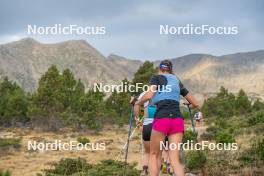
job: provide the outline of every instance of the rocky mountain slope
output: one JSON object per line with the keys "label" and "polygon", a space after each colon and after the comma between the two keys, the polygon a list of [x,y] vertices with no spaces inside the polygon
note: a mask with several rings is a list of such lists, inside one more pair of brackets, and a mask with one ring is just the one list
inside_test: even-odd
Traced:
{"label": "rocky mountain slope", "polygon": [[86,86],[91,85],[96,82],[109,83],[115,83],[125,78],[131,79],[134,73],[140,65],[141,61],[130,61],[127,59],[112,55],[108,60],[94,48],[85,41],[79,40],[73,41],[75,40],[54,44],[42,44],[30,38],[26,38],[19,41],[14,42],[2,45],[0,45],[0,76],[8,76],[11,80],[15,80],[20,85],[28,91],[34,91],[37,87],[37,83],[41,75],[54,63],[61,70],[69,67],[77,77],[83,80]]}
{"label": "rocky mountain slope", "polygon": [[231,91],[236,92],[242,88],[251,94],[258,94],[262,96],[264,95],[264,49],[259,51],[250,52],[244,53],[240,53],[216,57],[216,56],[200,54],[195,54],[189,55],[174,59],[172,59],[173,63],[175,66],[174,70],[177,75],[183,80],[188,87],[197,93],[199,92],[205,96],[215,92],[221,86],[227,87]]}
{"label": "rocky mountain slope", "polygon": [[[47,70],[50,65],[55,64],[60,69],[70,68],[78,78],[82,79],[87,87],[97,82],[108,83],[113,84],[125,78],[132,79],[133,75],[142,63],[140,60],[133,60],[112,54],[106,58],[98,51],[85,41],[81,40],[75,40],[52,44],[42,44],[30,38],[26,38],[15,42],[0,45],[0,77],[7,76],[12,80],[16,81],[20,85],[27,91],[34,91],[37,87],[37,83],[41,75]],[[192,54],[177,58],[172,59],[174,66],[174,71],[191,91],[206,97],[218,90],[220,86],[224,86],[235,92],[242,88],[252,94],[264,96],[264,50],[250,52],[233,54],[221,56],[216,56],[205,54]],[[155,65],[158,65],[159,61],[155,61]]]}

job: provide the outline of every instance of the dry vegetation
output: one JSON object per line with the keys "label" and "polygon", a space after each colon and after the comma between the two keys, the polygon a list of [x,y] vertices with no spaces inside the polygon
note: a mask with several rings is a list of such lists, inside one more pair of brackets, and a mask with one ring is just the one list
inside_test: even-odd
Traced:
{"label": "dry vegetation", "polygon": [[[50,168],[53,162],[58,162],[62,158],[77,158],[79,157],[84,158],[90,163],[96,163],[102,160],[107,159],[115,159],[123,145],[124,145],[127,133],[124,129],[120,129],[117,127],[105,127],[103,131],[97,132],[92,131],[80,132],[75,132],[71,130],[67,129],[63,129],[58,132],[46,132],[27,129],[21,129],[17,128],[9,129],[5,129],[0,131],[0,137],[5,138],[20,138],[22,146],[18,149],[9,149],[1,152],[0,159],[1,164],[0,169],[4,170],[8,169],[12,172],[12,176],[19,176],[23,175],[30,176],[34,176],[38,173],[44,169]],[[34,141],[47,141],[62,140],[63,142],[76,141],[79,136],[85,137],[89,139],[92,143],[101,142],[106,142],[106,150],[104,151],[36,151],[27,151],[27,143],[29,140]],[[131,143],[130,148],[129,162],[140,162],[141,158],[140,149],[141,151],[139,137],[133,138]],[[122,155],[120,158],[122,159]]]}

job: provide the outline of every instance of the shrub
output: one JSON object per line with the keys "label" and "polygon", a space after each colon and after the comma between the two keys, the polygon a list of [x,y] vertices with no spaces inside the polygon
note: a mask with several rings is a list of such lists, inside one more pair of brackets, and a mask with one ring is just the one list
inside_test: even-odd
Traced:
{"label": "shrub", "polygon": [[203,168],[207,160],[206,154],[202,151],[198,150],[192,150],[194,151],[190,151],[186,153],[186,164],[187,168],[191,169],[189,170],[199,169]]}
{"label": "shrub", "polygon": [[251,106],[251,102],[248,97],[244,90],[241,89],[238,93],[237,97],[236,98],[235,104],[236,114],[239,115],[245,114],[251,112],[252,108]]}
{"label": "shrub", "polygon": [[7,149],[11,147],[16,148],[16,149],[21,147],[21,141],[20,139],[10,138],[0,138],[0,148],[3,149]]}
{"label": "shrub", "polygon": [[[125,164],[124,162],[109,160],[105,160],[100,163],[96,165],[91,169],[87,175],[88,176],[123,176],[124,174],[124,168]],[[130,164],[126,166],[126,176],[136,176],[140,175],[140,171],[135,168],[136,166],[135,162],[134,164]]]}
{"label": "shrub", "polygon": [[250,164],[257,160],[258,159],[264,161],[264,139],[260,140],[254,143],[251,147],[251,148],[243,152],[239,158],[237,159],[243,162],[245,164]]}
{"label": "shrub", "polygon": [[264,161],[264,139],[263,139],[259,141],[255,144],[256,152],[257,153],[260,160]]}
{"label": "shrub", "polygon": [[247,150],[249,151],[245,151],[239,156],[238,160],[243,162],[245,164],[250,164],[254,162],[255,161],[255,157],[254,152],[251,151],[253,150]]}
{"label": "shrub", "polygon": [[252,110],[255,111],[259,111],[264,109],[264,103],[259,100],[261,99],[257,99],[254,103],[252,107]]}
{"label": "shrub", "polygon": [[64,175],[71,175],[78,172],[85,171],[85,172],[92,167],[91,165],[86,162],[86,160],[80,158],[76,159],[67,158],[65,159],[61,159],[58,163],[54,163],[54,169],[46,170],[44,170],[44,173],[48,176],[55,175],[53,174]]}
{"label": "shrub", "polygon": [[251,106],[252,103],[245,92],[241,89],[236,97],[233,93],[228,92],[228,90],[223,87],[221,87],[219,92],[218,92],[216,96],[211,97],[205,100],[203,104],[202,109],[203,112],[206,117],[217,117],[226,118],[231,117],[235,115],[244,115],[250,113],[254,109],[262,109],[260,108],[264,106],[262,105],[264,104],[259,101],[256,102],[254,107]]}
{"label": "shrub", "polygon": [[218,128],[214,126],[211,126],[207,128],[205,134],[204,132],[201,136],[202,139],[207,140],[214,140],[217,132],[219,131],[219,128]]}
{"label": "shrub", "polygon": [[195,141],[193,142],[197,141],[197,138],[198,134],[197,133],[190,130],[186,130],[184,133],[183,137],[183,141],[182,139],[183,143],[187,143],[189,141]]}
{"label": "shrub", "polygon": [[84,137],[78,137],[77,140],[78,142],[83,144],[84,145],[91,142],[90,141],[88,138]]}
{"label": "shrub", "polygon": [[226,120],[228,119],[218,118],[216,120],[216,128],[220,129],[218,130],[223,129],[227,129],[231,134],[234,130],[232,129],[234,128],[234,124],[232,124],[230,119]]}
{"label": "shrub", "polygon": [[231,133],[227,130],[222,130],[218,132],[217,131],[215,139],[217,143],[234,143],[235,141],[235,140],[232,134],[229,134]]}
{"label": "shrub", "polygon": [[235,104],[236,100],[235,96],[226,89],[223,87],[221,87],[219,92],[218,92],[216,96],[208,98],[208,99],[204,101],[202,108],[202,111],[206,117],[212,117],[216,116],[217,117],[226,118],[234,115],[235,113]]}
{"label": "shrub", "polygon": [[[54,165],[54,169],[50,169],[44,170],[44,175],[49,176],[55,176],[53,175],[60,176],[70,175],[73,176],[81,176],[79,175],[86,176],[123,176],[124,174],[124,169],[125,163],[123,162],[111,160],[104,160],[97,164],[93,165],[87,163],[86,160],[78,158],[79,159],[71,159],[67,158],[69,159],[63,159]],[[136,164],[128,164],[126,167],[126,176],[138,176],[141,172],[135,168]]]}
{"label": "shrub", "polygon": [[254,113],[249,117],[248,122],[248,124],[251,126],[261,123],[264,123],[264,111],[258,111]]}
{"label": "shrub", "polygon": [[4,171],[0,170],[0,176],[11,176],[11,172],[8,170]]}

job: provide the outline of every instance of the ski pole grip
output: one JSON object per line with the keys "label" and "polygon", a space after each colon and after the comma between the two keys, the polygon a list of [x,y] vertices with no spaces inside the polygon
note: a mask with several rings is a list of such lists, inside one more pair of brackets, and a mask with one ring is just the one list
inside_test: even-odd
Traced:
{"label": "ski pole grip", "polygon": [[138,99],[134,96],[132,95],[131,97],[130,104],[134,106],[136,102]]}

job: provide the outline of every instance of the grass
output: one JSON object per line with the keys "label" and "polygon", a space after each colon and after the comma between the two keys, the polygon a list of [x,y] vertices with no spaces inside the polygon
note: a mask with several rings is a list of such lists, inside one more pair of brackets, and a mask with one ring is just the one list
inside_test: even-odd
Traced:
{"label": "grass", "polygon": [[17,149],[21,147],[21,139],[11,138],[0,138],[0,149],[6,149],[13,148]]}
{"label": "grass", "polygon": [[4,170],[0,170],[0,176],[11,176],[11,172],[8,170],[2,171]]}

